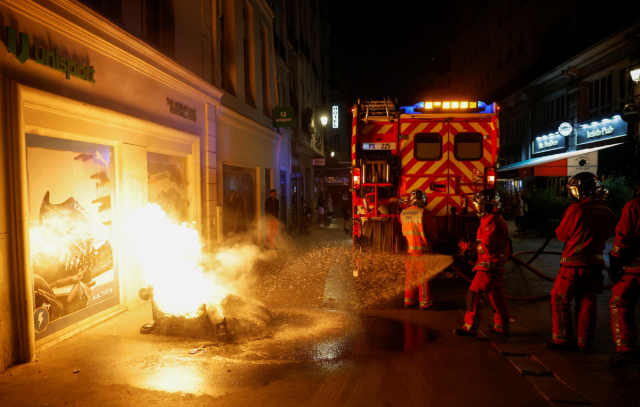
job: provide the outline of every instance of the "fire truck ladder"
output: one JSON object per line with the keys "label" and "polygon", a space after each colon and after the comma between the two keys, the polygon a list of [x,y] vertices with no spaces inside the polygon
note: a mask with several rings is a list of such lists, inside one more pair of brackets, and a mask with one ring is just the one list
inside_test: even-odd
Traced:
{"label": "fire truck ladder", "polygon": [[368,123],[369,116],[381,116],[386,115],[387,121],[391,120],[391,114],[394,108],[394,103],[389,100],[385,99],[381,101],[367,101],[361,102],[364,108],[366,105],[365,112],[364,122]]}

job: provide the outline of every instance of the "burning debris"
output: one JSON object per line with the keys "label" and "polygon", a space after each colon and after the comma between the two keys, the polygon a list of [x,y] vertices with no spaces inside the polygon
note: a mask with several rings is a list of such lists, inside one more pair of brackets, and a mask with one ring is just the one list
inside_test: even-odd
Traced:
{"label": "burning debris", "polygon": [[185,223],[178,225],[173,223],[158,205],[151,204],[146,208],[137,210],[128,224],[129,248],[138,261],[147,286],[139,291],[140,299],[151,300],[153,323],[142,325],[141,334],[151,332],[197,336],[212,335],[224,340],[261,337],[268,334],[272,315],[262,303],[232,293],[237,286],[246,284],[247,276],[258,256],[259,249],[251,246],[226,249],[215,254],[212,262],[206,262],[197,230]]}

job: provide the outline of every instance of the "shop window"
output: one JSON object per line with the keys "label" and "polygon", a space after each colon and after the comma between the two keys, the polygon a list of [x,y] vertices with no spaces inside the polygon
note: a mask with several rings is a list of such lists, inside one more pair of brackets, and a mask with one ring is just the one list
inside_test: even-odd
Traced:
{"label": "shop window", "polygon": [[188,220],[188,215],[187,211],[188,203],[188,191],[186,179],[186,158],[156,153],[148,152],[147,157],[148,189],[149,202],[158,204],[168,216],[172,220],[180,224]]}
{"label": "shop window", "polygon": [[110,19],[119,23],[122,23],[122,0],[79,0],[81,3],[102,14]]}
{"label": "shop window", "polygon": [[483,136],[479,133],[459,133],[454,136],[454,155],[457,161],[473,161],[481,159],[483,155]]}
{"label": "shop window", "polygon": [[113,226],[115,203],[113,149],[109,146],[27,134],[27,168],[29,199],[29,243],[34,285],[34,307],[38,316],[35,326],[37,340],[67,327],[119,303],[117,271],[114,267],[113,238]]}
{"label": "shop window", "polygon": [[224,236],[248,233],[255,220],[256,198],[255,186],[256,184],[256,170],[253,168],[240,167],[225,165],[223,167],[223,232]]}
{"label": "shop window", "polygon": [[419,133],[414,138],[414,157],[420,161],[439,161],[442,157],[442,152],[443,148],[442,135],[438,133]]}

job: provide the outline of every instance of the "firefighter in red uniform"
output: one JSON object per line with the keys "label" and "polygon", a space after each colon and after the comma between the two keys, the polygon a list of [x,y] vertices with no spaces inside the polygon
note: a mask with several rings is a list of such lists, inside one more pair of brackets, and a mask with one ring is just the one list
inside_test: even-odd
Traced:
{"label": "firefighter in red uniform", "polygon": [[553,329],[552,342],[545,342],[545,348],[556,350],[575,350],[571,314],[571,302],[576,296],[577,332],[577,343],[581,352],[588,353],[595,332],[597,317],[597,294],[602,293],[603,287],[603,278],[602,271],[604,266],[603,251],[607,240],[613,230],[614,222],[612,211],[603,203],[608,191],[599,182],[595,174],[584,172],[573,177],[567,185],[567,189],[574,202],[568,207],[556,232],[557,238],[565,244],[561,260],[561,265],[551,293],[551,304]]}
{"label": "firefighter in red uniform", "polygon": [[509,324],[510,318],[503,283],[503,277],[506,272],[506,267],[509,253],[508,226],[498,211],[501,207],[500,197],[496,191],[491,189],[485,189],[477,193],[472,202],[476,213],[481,219],[480,226],[477,233],[476,250],[478,254],[478,260],[472,271],[476,273],[469,289],[467,300],[467,311],[462,328],[454,329],[454,333],[461,336],[476,337],[480,327],[485,298],[487,295],[495,313],[494,318],[495,325],[488,325],[491,331],[502,336],[509,336],[510,330]]}
{"label": "firefighter in red uniform", "polygon": [[410,206],[401,213],[402,232],[407,242],[409,256],[405,261],[405,268],[406,272],[404,305],[407,307],[419,304],[420,309],[429,309],[433,304],[430,294],[429,283],[424,276],[426,265],[422,256],[433,254],[433,243],[438,241],[437,227],[433,218],[430,213],[425,207],[427,203],[427,195],[421,190],[417,189],[411,192],[409,200]]}
{"label": "firefighter in red uniform", "polygon": [[630,363],[640,364],[640,347],[637,328],[635,322],[634,310],[640,293],[640,196],[627,203],[623,209],[621,218],[616,228],[616,236],[613,249],[610,253],[610,260],[609,277],[615,284],[612,290],[612,297],[610,303],[612,330],[618,356],[610,359],[610,364],[616,366],[626,365]]}

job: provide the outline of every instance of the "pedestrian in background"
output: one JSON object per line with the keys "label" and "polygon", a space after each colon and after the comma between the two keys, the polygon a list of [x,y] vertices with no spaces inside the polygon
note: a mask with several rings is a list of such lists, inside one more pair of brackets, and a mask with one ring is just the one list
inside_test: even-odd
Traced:
{"label": "pedestrian in background", "polygon": [[351,214],[352,208],[350,197],[348,192],[343,192],[342,199],[340,204],[340,208],[343,215],[344,221],[344,231],[348,232],[350,231],[349,226],[349,222],[351,218]]}
{"label": "pedestrian in background", "polygon": [[326,206],[327,204],[326,210],[327,208],[327,215],[329,219],[332,219],[333,217],[333,202],[331,194],[329,193],[327,197]]}
{"label": "pedestrian in background", "polygon": [[609,277],[615,284],[612,290],[612,296],[610,301],[611,323],[614,341],[616,345],[617,356],[610,359],[610,365],[615,366],[623,366],[629,364],[640,364],[640,347],[638,329],[636,325],[634,312],[640,293],[640,197],[636,197],[624,206],[621,218],[616,228],[616,235],[613,248],[609,255],[610,262]]}
{"label": "pedestrian in background", "polygon": [[324,218],[325,210],[325,205],[324,192],[320,190],[320,193],[317,199],[318,213],[319,227],[325,227],[322,223]]}
{"label": "pedestrian in background", "polygon": [[265,202],[265,212],[266,218],[267,234],[265,244],[266,248],[273,249],[275,244],[275,239],[278,231],[279,225],[279,202],[277,198],[276,200],[277,193],[275,189],[270,190],[270,196]]}
{"label": "pedestrian in background", "polygon": [[522,238],[524,233],[523,226],[522,226],[524,215],[524,203],[521,196],[519,190],[515,195],[515,219],[516,231],[518,234],[517,238]]}
{"label": "pedestrian in background", "polygon": [[588,353],[595,335],[597,319],[597,295],[602,293],[604,285],[602,271],[604,267],[603,252],[608,238],[613,230],[614,224],[614,217],[610,208],[605,205],[604,200],[608,191],[599,182],[596,175],[588,172],[582,172],[573,177],[567,185],[567,190],[574,202],[568,207],[556,232],[557,239],[565,244],[560,263],[560,269],[556,277],[551,294],[552,326],[552,340],[544,343],[545,348],[553,350],[575,350],[571,312],[571,301],[576,298],[577,324],[577,345],[581,353]]}

